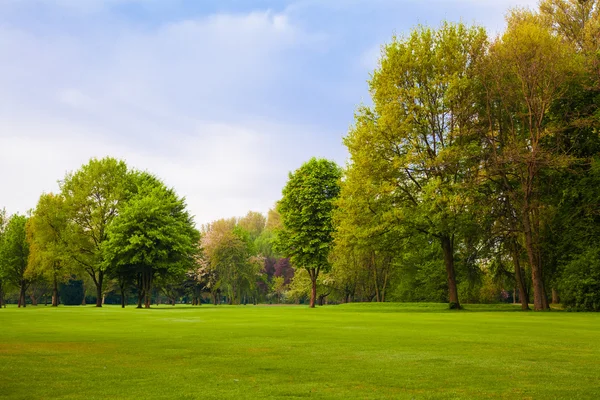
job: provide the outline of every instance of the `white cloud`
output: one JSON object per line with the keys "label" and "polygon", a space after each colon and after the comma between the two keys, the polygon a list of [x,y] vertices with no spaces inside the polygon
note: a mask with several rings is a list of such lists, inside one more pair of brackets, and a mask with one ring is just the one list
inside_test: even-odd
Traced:
{"label": "white cloud", "polygon": [[133,29],[113,32],[102,38],[90,36],[36,35],[28,31],[0,28],[0,52],[8,62],[0,64],[0,86],[7,89],[0,92],[0,167],[2,177],[0,206],[6,206],[9,212],[24,212],[35,205],[41,192],[58,190],[57,181],[69,170],[77,169],[91,157],[111,156],[126,159],[130,166],[155,173],[187,198],[189,206],[199,224],[216,218],[244,214],[251,209],[265,212],[279,196],[289,170],[297,167],[298,159],[309,158],[309,152],[296,147],[297,155],[283,157],[276,155],[272,146],[281,146],[286,135],[301,128],[279,124],[275,121],[258,122],[255,115],[243,113],[251,101],[267,96],[265,86],[275,78],[285,66],[285,51],[314,39],[293,25],[285,15],[266,11],[243,14],[224,14],[166,24],[151,30]]}

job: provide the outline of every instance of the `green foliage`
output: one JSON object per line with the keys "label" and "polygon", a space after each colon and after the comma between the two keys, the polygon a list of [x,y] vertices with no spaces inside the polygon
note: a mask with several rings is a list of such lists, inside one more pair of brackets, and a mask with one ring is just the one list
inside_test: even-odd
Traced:
{"label": "green foliage", "polygon": [[7,223],[0,249],[0,263],[2,267],[3,275],[8,282],[17,287],[27,287],[29,283],[26,273],[28,264],[29,250],[29,246],[26,236],[26,228],[28,217],[16,214],[11,216]]}
{"label": "green foliage", "polygon": [[565,266],[562,274],[561,287],[561,297],[564,305],[579,310],[600,311],[600,250],[597,245],[590,247],[583,253],[577,256]]}
{"label": "green foliage", "polygon": [[61,195],[43,194],[40,198],[27,227],[28,241],[30,245],[29,264],[27,273],[31,276],[42,275],[48,280],[61,282],[69,279],[73,268],[73,260],[69,257],[64,237],[67,231],[69,222],[65,206],[64,199]]}
{"label": "green foliage", "polygon": [[341,175],[341,170],[334,162],[323,159],[313,158],[304,164],[297,170],[289,175],[289,179],[282,192],[283,197],[278,204],[278,211],[281,215],[283,227],[278,234],[278,244],[283,254],[290,257],[292,262],[295,266],[308,269],[325,270],[329,268],[328,257],[334,229],[331,216],[335,206],[335,200],[339,195],[339,182]]}
{"label": "green foliage", "polygon": [[152,268],[158,271],[167,271],[171,269],[184,270],[192,264],[199,235],[194,226],[192,218],[186,210],[185,202],[163,184],[154,178],[142,177],[136,194],[124,204],[114,222],[106,229],[107,240],[103,244],[104,259],[107,266]]}

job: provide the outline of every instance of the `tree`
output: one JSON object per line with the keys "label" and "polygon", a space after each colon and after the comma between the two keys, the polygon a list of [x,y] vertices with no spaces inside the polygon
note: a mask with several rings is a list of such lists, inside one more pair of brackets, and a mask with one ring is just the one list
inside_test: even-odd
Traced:
{"label": "tree", "polygon": [[570,45],[553,32],[538,15],[518,10],[509,15],[507,31],[492,44],[484,69],[482,80],[486,93],[486,113],[482,119],[489,123],[483,136],[487,151],[487,174],[499,182],[502,195],[497,198],[509,203],[513,213],[518,219],[518,228],[524,238],[524,246],[527,252],[529,265],[531,269],[535,310],[543,310],[548,308],[543,275],[540,234],[542,208],[540,204],[541,176],[550,169],[565,167],[570,160],[557,149],[548,148],[557,129],[548,122],[547,116],[552,104],[563,96],[570,80],[577,69],[578,58]]}
{"label": "tree", "polygon": [[147,173],[136,173],[133,179],[136,185],[134,196],[121,206],[119,213],[106,229],[106,237],[101,246],[104,263],[101,270],[114,269],[134,270],[138,278],[139,301],[137,306],[141,309],[141,300],[144,299],[144,308],[150,308],[152,283],[155,276],[182,275],[193,266],[198,248],[199,234],[194,226],[193,219],[188,213],[184,199],[178,197],[172,189],[168,189],[161,181]]}
{"label": "tree", "polygon": [[103,262],[102,247],[104,243],[108,238],[107,233],[110,226],[119,213],[119,209],[126,200],[129,193],[128,173],[126,164],[122,161],[108,157],[100,160],[92,159],[79,170],[74,173],[68,173],[61,183],[61,193],[63,197],[69,222],[65,238],[69,257],[90,276],[96,288],[96,306],[101,308],[105,275],[107,263]]}
{"label": "tree", "polygon": [[264,215],[258,212],[249,211],[246,216],[240,219],[238,223],[239,226],[246,231],[247,231],[250,237],[250,240],[255,241],[261,234],[265,229],[266,223],[266,219]]}
{"label": "tree", "polygon": [[289,179],[282,192],[283,197],[278,204],[278,212],[280,213],[283,227],[278,233],[278,243],[283,254],[290,257],[294,267],[306,269],[310,277],[312,285],[310,301],[310,307],[315,308],[317,280],[320,271],[326,271],[331,267],[328,258],[332,244],[334,228],[332,218],[336,200],[340,192],[341,169],[332,161],[322,159],[312,158],[293,173],[289,173]]}
{"label": "tree", "polygon": [[26,226],[28,218],[21,215],[16,214],[11,216],[6,227],[0,250],[0,262],[3,267],[4,275],[8,282],[19,288],[19,294],[18,307],[26,306],[25,294],[28,288],[31,283],[31,279],[27,277],[26,272],[28,264],[29,250],[29,246],[26,236]]}
{"label": "tree", "polygon": [[383,49],[379,67],[374,73],[369,85],[374,106],[359,108],[354,126],[344,141],[350,152],[353,183],[357,189],[361,184],[381,206],[387,218],[401,226],[401,231],[424,235],[438,242],[442,249],[447,278],[450,308],[460,308],[455,271],[455,253],[463,227],[474,224],[469,210],[474,202],[469,192],[479,173],[476,123],[477,119],[476,94],[477,80],[476,67],[485,53],[487,41],[485,31],[481,28],[445,23],[437,31],[424,27],[415,28],[407,38],[396,38]]}
{"label": "tree", "polygon": [[58,285],[69,280],[71,276],[70,261],[65,253],[65,243],[63,237],[67,230],[68,219],[63,196],[50,194],[43,194],[40,198],[36,208],[27,226],[27,234],[30,245],[28,275],[42,275],[52,283],[52,306],[58,306],[59,300]]}

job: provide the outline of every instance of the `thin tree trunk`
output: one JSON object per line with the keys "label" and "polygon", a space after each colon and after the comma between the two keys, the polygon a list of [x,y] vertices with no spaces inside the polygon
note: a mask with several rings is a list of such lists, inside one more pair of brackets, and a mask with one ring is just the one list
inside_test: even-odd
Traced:
{"label": "thin tree trunk", "polygon": [[316,301],[317,285],[317,278],[316,269],[308,269],[311,280],[311,294],[309,307],[314,309]]}
{"label": "thin tree trunk", "polygon": [[145,300],[144,307],[146,308],[150,308],[151,303],[152,277],[152,272],[150,271],[147,271],[143,272],[143,280],[145,296]]}
{"label": "thin tree trunk", "polygon": [[456,281],[455,274],[454,262],[453,245],[451,237],[447,235],[443,235],[441,238],[441,242],[444,258],[445,265],[447,274],[447,278],[449,298],[450,308],[455,309],[461,309],[459,301]]}
{"label": "thin tree trunk", "polygon": [[96,283],[96,294],[97,292],[96,299],[96,307],[102,307],[103,301],[103,296],[102,292],[103,280],[104,275],[103,271],[99,271],[98,274],[98,279]]}
{"label": "thin tree trunk", "polygon": [[53,281],[52,303],[52,307],[57,307],[58,305],[58,284],[56,276],[54,276]]}
{"label": "thin tree trunk", "polygon": [[514,264],[515,272],[515,278],[517,285],[519,289],[519,296],[521,303],[522,310],[529,310],[528,301],[528,297],[525,284],[524,275],[522,269],[521,269],[519,253],[516,241],[513,241],[512,246],[512,255]]}
{"label": "thin tree trunk", "polygon": [[376,302],[380,302],[380,297],[378,281],[377,272],[377,267],[375,261],[375,253],[371,251],[371,265],[373,269],[374,284],[376,297]]}
{"label": "thin tree trunk", "polygon": [[527,209],[529,207],[525,207],[522,216],[527,253],[532,273],[532,282],[534,293],[534,310],[538,311],[548,309],[547,300],[545,300],[545,292],[541,266],[539,260],[536,256],[535,248],[529,213]]}
{"label": "thin tree trunk", "polygon": [[19,309],[21,306],[25,308],[26,306],[25,294],[26,288],[24,283],[22,280],[20,287],[19,300],[18,305]]}

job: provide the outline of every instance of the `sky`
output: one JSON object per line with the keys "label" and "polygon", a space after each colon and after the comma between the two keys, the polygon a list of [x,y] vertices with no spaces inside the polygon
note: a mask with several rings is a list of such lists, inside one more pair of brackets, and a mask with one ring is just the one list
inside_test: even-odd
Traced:
{"label": "sky", "polygon": [[356,106],[369,103],[368,78],[377,65],[381,45],[419,24],[437,26],[444,20],[480,24],[493,36],[503,30],[506,10],[514,6],[535,7],[537,0],[254,0],[0,0],[0,205],[10,213],[24,213],[35,207],[41,193],[59,191],[58,181],[93,157],[109,156],[125,160],[130,167],[151,172],[184,197],[198,225],[220,218],[245,215],[250,210],[266,213],[280,197],[289,173],[313,156],[329,158],[344,166],[348,156],[342,141],[352,123]]}

